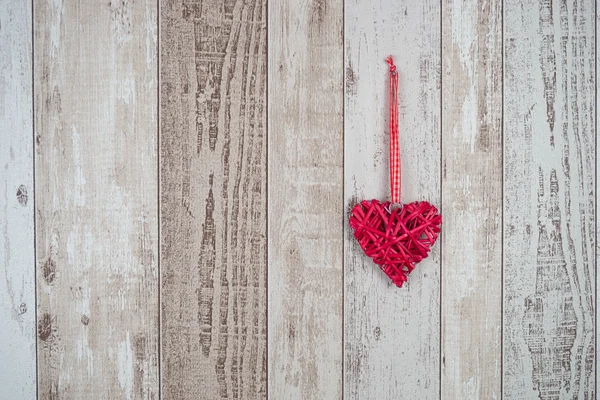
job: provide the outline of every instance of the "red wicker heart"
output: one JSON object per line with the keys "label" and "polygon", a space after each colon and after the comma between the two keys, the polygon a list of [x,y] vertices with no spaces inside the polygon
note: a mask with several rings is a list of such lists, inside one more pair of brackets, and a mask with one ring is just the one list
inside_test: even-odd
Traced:
{"label": "red wicker heart", "polygon": [[427,202],[414,202],[389,211],[390,202],[381,203],[377,200],[363,201],[352,209],[349,223],[354,230],[354,235],[367,256],[371,257],[374,261],[398,287],[401,287],[418,262],[427,257],[430,250],[438,236],[442,219],[436,207]]}

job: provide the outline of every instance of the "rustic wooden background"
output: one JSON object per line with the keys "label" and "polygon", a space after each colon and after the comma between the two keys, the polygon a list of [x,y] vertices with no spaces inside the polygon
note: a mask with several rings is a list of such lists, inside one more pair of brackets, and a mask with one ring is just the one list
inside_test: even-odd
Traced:
{"label": "rustic wooden background", "polygon": [[[591,0],[0,0],[0,399],[387,399],[596,399],[597,388],[597,200],[599,163],[597,133],[597,3]],[[397,288],[361,253],[346,222],[349,210],[359,199],[387,197],[387,68],[384,57],[395,55],[399,71],[404,201],[426,199],[440,206],[445,220],[440,241],[402,289]]]}

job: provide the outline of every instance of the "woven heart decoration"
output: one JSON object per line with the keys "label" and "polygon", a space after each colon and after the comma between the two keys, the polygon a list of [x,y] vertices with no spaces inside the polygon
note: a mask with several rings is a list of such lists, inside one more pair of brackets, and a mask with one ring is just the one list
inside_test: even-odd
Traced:
{"label": "woven heart decoration", "polygon": [[392,281],[396,286],[401,287],[407,280],[409,275],[420,261],[427,257],[439,234],[442,218],[436,207],[427,202],[414,202],[404,205],[400,204],[401,192],[401,169],[398,124],[398,78],[393,60],[391,56],[386,59],[390,67],[390,182],[392,202],[382,202],[375,200],[366,200],[354,206],[350,214],[349,224],[354,231],[354,235],[366,255],[371,258]]}
{"label": "woven heart decoration", "polygon": [[400,208],[395,208],[390,212],[391,202],[380,203],[378,200],[363,201],[352,209],[349,223],[354,231],[354,235],[364,252],[382,269],[395,285],[401,287],[407,280],[408,276],[418,262],[427,257],[440,232],[441,216],[436,208],[427,202],[415,202],[407,204]]}

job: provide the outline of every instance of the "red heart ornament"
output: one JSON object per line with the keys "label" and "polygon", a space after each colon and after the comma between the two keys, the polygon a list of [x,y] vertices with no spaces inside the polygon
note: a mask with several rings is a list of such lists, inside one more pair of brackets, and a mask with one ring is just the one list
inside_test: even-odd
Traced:
{"label": "red heart ornament", "polygon": [[377,200],[365,201],[358,204],[352,209],[349,222],[354,231],[354,235],[363,250],[386,274],[396,286],[401,287],[418,262],[427,257],[430,250],[439,235],[442,218],[436,207],[427,202],[413,202],[405,205],[401,208],[395,208],[390,211],[390,202],[381,203]]}

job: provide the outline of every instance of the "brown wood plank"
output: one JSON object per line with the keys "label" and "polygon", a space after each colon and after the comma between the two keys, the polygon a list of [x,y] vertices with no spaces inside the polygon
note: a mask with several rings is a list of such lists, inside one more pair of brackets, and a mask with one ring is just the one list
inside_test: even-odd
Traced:
{"label": "brown wood plank", "polygon": [[0,0],[0,294],[0,356],[2,360],[0,367],[0,398],[32,400],[36,397],[35,271],[34,236],[34,186],[32,88],[32,1]]}
{"label": "brown wood plank", "polygon": [[443,0],[442,6],[442,210],[444,225],[442,229],[442,342],[441,399],[490,399],[501,398],[502,217],[502,1]]}
{"label": "brown wood plank", "polygon": [[596,168],[595,8],[593,2],[579,0],[545,1],[506,0],[504,11],[504,105],[505,136],[504,191],[504,366],[503,387],[504,397],[510,399],[538,398],[543,399],[590,399],[595,398],[595,208]]}
{"label": "brown wood plank", "polygon": [[269,174],[268,183],[269,199],[268,220],[269,260],[268,264],[269,310],[269,395],[271,399],[333,400],[342,398],[342,368],[343,222],[343,1],[310,0],[305,2],[282,0],[269,2]]}
{"label": "brown wood plank", "polygon": [[[391,54],[395,57],[399,79],[399,125],[402,169],[403,203],[426,199],[440,208],[441,202],[441,124],[440,120],[441,70],[440,29],[441,3],[437,1],[388,0],[374,3],[362,0],[345,0],[345,203],[347,212],[362,199],[390,199],[389,169],[388,86],[388,66],[384,59]],[[398,289],[360,248],[346,219],[344,223],[345,232],[344,359],[344,399],[439,399],[440,389],[440,243],[434,246],[428,258],[419,263],[403,287]]]}
{"label": "brown wood plank", "polygon": [[162,337],[162,387],[164,399],[257,399],[266,397],[266,54],[266,2],[262,0],[240,1],[160,1],[160,238]]}
{"label": "brown wood plank", "polygon": [[40,399],[75,398],[158,398],[157,155],[157,80],[156,49],[157,8],[154,1],[80,2],[72,0],[58,1],[34,1],[34,87],[36,174],[36,221],[38,321],[38,386]]}

